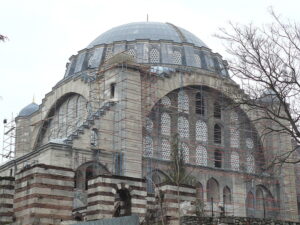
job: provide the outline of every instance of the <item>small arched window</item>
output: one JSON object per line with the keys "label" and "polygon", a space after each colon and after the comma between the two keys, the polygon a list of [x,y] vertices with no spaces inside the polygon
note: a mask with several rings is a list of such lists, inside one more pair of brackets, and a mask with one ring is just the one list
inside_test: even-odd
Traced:
{"label": "small arched window", "polygon": [[205,114],[205,104],[204,99],[201,93],[199,91],[196,95],[196,114],[198,114],[204,116]]}
{"label": "small arched window", "polygon": [[196,140],[202,142],[207,142],[207,126],[205,122],[201,120],[198,120],[196,123]]}
{"label": "small arched window", "polygon": [[239,160],[239,156],[237,152],[233,151],[231,154],[231,166],[232,170],[237,171],[239,171],[239,167],[240,165]]}
{"label": "small arched window", "polygon": [[203,146],[199,146],[201,145],[197,146],[196,151],[196,164],[198,165],[207,166],[207,151],[205,147]]}
{"label": "small arched window", "polygon": [[164,107],[169,108],[171,105],[171,101],[169,97],[165,96],[161,99],[161,103]]}
{"label": "small arched window", "polygon": [[219,118],[220,120],[222,112],[221,110],[221,106],[219,102],[215,102],[214,105],[214,118]]}
{"label": "small arched window", "polygon": [[153,155],[153,141],[151,137],[150,136],[146,136],[144,139],[144,156],[148,157],[152,157]]}
{"label": "small arched window", "polygon": [[180,138],[189,138],[189,122],[185,117],[181,116],[178,119],[178,133]]}
{"label": "small arched window", "polygon": [[222,142],[222,129],[220,125],[216,124],[215,123],[214,130],[214,143],[219,144],[223,143]]}
{"label": "small arched window", "polygon": [[136,58],[136,53],[135,49],[129,49],[127,53],[133,57],[134,58]]}
{"label": "small arched window", "polygon": [[158,50],[159,49],[154,48],[150,50],[150,55],[149,53],[150,57],[150,63],[159,63],[160,61],[160,54]]}
{"label": "small arched window", "polygon": [[173,54],[173,64],[181,65],[182,63],[182,56],[180,52],[178,51],[174,51]]}
{"label": "small arched window", "polygon": [[196,185],[196,198],[203,201],[203,187],[201,183],[199,181]]}
{"label": "small arched window", "polygon": [[162,146],[162,159],[166,160],[170,160],[171,150],[171,148],[169,140],[165,139],[163,139],[161,144]]}
{"label": "small arched window", "polygon": [[189,163],[189,148],[187,144],[186,143],[182,143],[181,146],[180,152],[178,152],[183,154],[183,159],[185,163]]}
{"label": "small arched window", "polygon": [[98,130],[96,129],[92,129],[91,131],[91,135],[90,139],[91,137],[90,142],[91,146],[95,146],[94,147],[98,146]]}
{"label": "small arched window", "polygon": [[189,113],[189,98],[187,94],[186,95],[185,91],[181,90],[180,92],[179,90],[178,97],[178,111],[180,112]]}
{"label": "small arched window", "polygon": [[222,152],[219,150],[215,150],[214,153],[214,166],[217,168],[222,168]]}
{"label": "small arched window", "polygon": [[219,185],[217,181],[213,178],[210,178],[207,183],[207,201],[210,202],[219,202],[220,200],[220,196]]}
{"label": "small arched window", "polygon": [[255,161],[253,155],[249,154],[247,156],[247,172],[250,173],[254,173],[255,171]]}
{"label": "small arched window", "polygon": [[194,58],[195,64],[196,67],[200,67],[201,69],[201,60],[199,55],[198,54],[194,54]]}
{"label": "small arched window", "polygon": [[223,190],[223,198],[224,204],[231,204],[231,200],[232,202],[231,197],[231,192],[229,187],[227,185]]}
{"label": "small arched window", "polygon": [[161,131],[162,135],[165,135],[170,136],[171,130],[171,119],[169,114],[167,113],[162,113],[161,120]]}

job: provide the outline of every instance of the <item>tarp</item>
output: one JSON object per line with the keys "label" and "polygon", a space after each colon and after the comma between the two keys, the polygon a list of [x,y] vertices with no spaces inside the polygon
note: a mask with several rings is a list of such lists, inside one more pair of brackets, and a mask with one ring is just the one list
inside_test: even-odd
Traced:
{"label": "tarp", "polygon": [[139,219],[137,215],[133,215],[133,216],[120,217],[116,218],[104,219],[92,221],[84,222],[82,222],[74,224],[72,225],[139,225]]}

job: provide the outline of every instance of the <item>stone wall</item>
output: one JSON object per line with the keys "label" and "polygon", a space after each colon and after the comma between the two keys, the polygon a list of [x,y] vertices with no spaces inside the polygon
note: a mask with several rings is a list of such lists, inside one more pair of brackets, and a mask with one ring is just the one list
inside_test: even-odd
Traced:
{"label": "stone wall", "polygon": [[216,218],[208,217],[186,216],[181,218],[181,225],[214,225],[218,224],[223,225],[300,225],[300,223],[294,222],[285,221],[281,221],[269,219],[250,218],[242,217],[226,217],[220,218],[214,217]]}
{"label": "stone wall", "polygon": [[59,224],[63,221],[72,219],[72,207],[74,183],[74,171],[71,169],[40,164],[35,165],[24,169],[16,175],[14,202],[14,212],[16,219],[16,225],[42,224],[53,225]]}
{"label": "stone wall", "polygon": [[13,205],[14,185],[14,178],[12,177],[0,177],[0,224],[4,223],[8,223],[13,221]]}

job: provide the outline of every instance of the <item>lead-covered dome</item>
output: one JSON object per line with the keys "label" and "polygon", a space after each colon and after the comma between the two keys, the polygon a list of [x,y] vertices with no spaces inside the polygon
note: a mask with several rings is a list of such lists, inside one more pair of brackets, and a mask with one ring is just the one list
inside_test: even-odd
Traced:
{"label": "lead-covered dome", "polygon": [[65,78],[72,76],[86,76],[86,72],[98,68],[114,56],[120,53],[126,53],[132,56],[136,63],[158,67],[186,70],[194,70],[202,69],[221,76],[228,76],[226,65],[219,54],[213,52],[196,36],[190,32],[182,28],[176,26],[170,23],[148,22],[135,22],[116,27],[109,30],[100,35],[85,48],[70,58],[70,62],[67,67]]}
{"label": "lead-covered dome", "polygon": [[198,47],[202,47],[203,46],[208,47],[200,39],[190,32],[184,29],[169,23],[151,22],[135,22],[115,27],[109,30],[97,37],[94,41],[89,44],[87,48],[91,48],[97,45],[104,44],[110,44],[117,41],[130,41],[146,39],[147,40],[160,40],[171,41],[179,43],[189,43],[193,44]]}
{"label": "lead-covered dome", "polygon": [[22,109],[18,115],[20,117],[24,117],[29,116],[35,112],[39,109],[39,105],[36,104],[36,103],[32,103],[28,105]]}

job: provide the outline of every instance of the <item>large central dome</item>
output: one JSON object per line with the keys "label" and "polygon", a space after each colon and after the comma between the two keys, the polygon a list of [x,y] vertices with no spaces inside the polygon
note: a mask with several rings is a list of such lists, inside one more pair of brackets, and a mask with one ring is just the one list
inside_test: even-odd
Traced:
{"label": "large central dome", "polygon": [[189,43],[193,44],[198,47],[202,47],[203,46],[207,47],[200,39],[190,32],[184,29],[169,23],[151,22],[135,22],[115,27],[111,29],[97,37],[94,41],[89,44],[87,48],[91,48],[97,45],[104,44],[110,44],[117,41],[132,41],[140,39],[155,40],[166,40],[175,42],[180,43]]}

